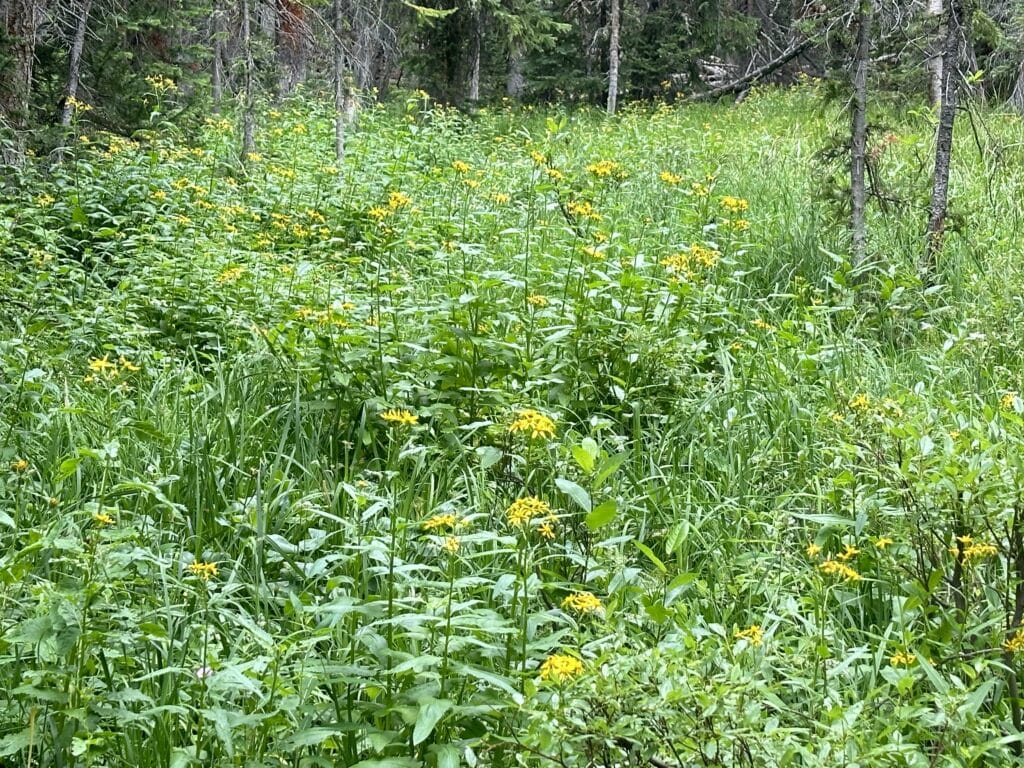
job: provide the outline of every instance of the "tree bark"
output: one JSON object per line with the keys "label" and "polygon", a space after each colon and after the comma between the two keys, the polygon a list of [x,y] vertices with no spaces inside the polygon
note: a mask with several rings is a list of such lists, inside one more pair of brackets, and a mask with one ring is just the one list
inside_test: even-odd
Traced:
{"label": "tree bark", "polygon": [[38,25],[37,12],[37,0],[10,0],[4,7],[3,21],[5,34],[12,41],[10,54],[12,62],[6,83],[0,83],[0,104],[4,120],[13,133],[13,148],[4,150],[3,160],[5,164],[20,165],[25,159],[25,132],[28,127],[35,51],[36,33]]}
{"label": "tree bark", "polygon": [[477,6],[474,11],[470,59],[470,75],[468,100],[473,103],[478,102],[480,98],[481,54],[483,17],[481,8]]}
{"label": "tree bark", "polygon": [[948,205],[949,173],[960,76],[959,66],[960,54],[964,46],[964,36],[965,10],[963,0],[950,0],[945,39],[942,48],[942,66],[941,99],[937,132],[933,181],[923,263],[924,270],[930,272],[935,266],[937,257],[942,251]]}
{"label": "tree bark", "polygon": [[693,102],[710,100],[721,96],[739,92],[744,90],[759,80],[771,74],[812,46],[812,40],[806,39],[801,42],[790,47],[774,59],[740,78],[732,82],[686,97],[684,101]]}
{"label": "tree bark", "polygon": [[506,94],[511,98],[517,100],[521,99],[525,91],[525,80],[523,70],[523,64],[524,56],[521,45],[517,44],[513,44],[509,53],[506,84]]}
{"label": "tree bark", "polygon": [[854,268],[858,267],[865,261],[867,240],[866,219],[866,188],[865,184],[867,131],[867,87],[873,13],[873,0],[859,0],[857,40],[854,66],[853,85],[854,94],[852,114],[851,141],[851,224],[852,246],[851,262]]}
{"label": "tree bark", "polygon": [[221,104],[223,96],[223,87],[224,75],[223,71],[224,53],[224,45],[223,10],[221,0],[214,0],[211,15],[212,49],[211,93],[212,105],[213,114],[219,114],[221,110]]}
{"label": "tree bark", "polygon": [[1020,114],[1024,114],[1024,60],[1020,65],[1017,79],[1012,93],[1009,100],[1009,104]]}
{"label": "tree bark", "polygon": [[608,115],[614,115],[617,109],[619,77],[619,58],[620,52],[619,47],[621,4],[621,0],[610,0],[609,39],[609,59],[608,82],[607,103],[606,107]]}
{"label": "tree bark", "polygon": [[276,0],[275,44],[279,68],[278,99],[286,98],[305,77],[306,61],[304,6],[295,0]]}
{"label": "tree bark", "polygon": [[335,114],[334,118],[335,138],[335,160],[340,163],[344,159],[345,139],[345,132],[347,119],[346,110],[346,85],[344,41],[344,0],[333,0],[334,26],[334,98]]}
{"label": "tree bark", "polygon": [[71,124],[80,83],[81,62],[92,0],[81,0],[76,21],[75,31],[69,55],[69,68],[65,102],[61,113],[60,124],[67,129]]}
{"label": "tree bark", "polygon": [[250,155],[255,152],[255,114],[254,71],[255,67],[252,49],[250,9],[250,0],[240,0],[242,51],[244,59],[244,94],[242,148],[242,162],[247,162]]}
{"label": "tree bark", "polygon": [[[929,98],[932,106],[938,106],[942,100],[943,50],[941,44],[937,42],[932,47],[931,54],[926,63],[929,74]],[[944,8],[943,0],[928,0],[927,7],[928,16],[937,20],[941,19]],[[944,40],[944,30],[940,21],[938,21],[939,28],[935,37],[935,41]]]}

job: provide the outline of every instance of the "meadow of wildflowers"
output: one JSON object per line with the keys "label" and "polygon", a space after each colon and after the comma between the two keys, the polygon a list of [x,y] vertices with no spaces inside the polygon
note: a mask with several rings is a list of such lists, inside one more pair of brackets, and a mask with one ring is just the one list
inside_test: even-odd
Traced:
{"label": "meadow of wildflowers", "polygon": [[[930,143],[930,113],[897,115],[874,161],[890,203],[872,213],[873,262],[854,275],[842,258],[847,238],[828,132],[835,116],[808,87],[754,94],[738,107],[635,107],[618,116],[499,107],[468,116],[420,100],[364,109],[341,164],[333,162],[330,115],[311,102],[263,111],[257,153],[239,163],[236,124],[227,117],[123,139],[83,126],[64,168],[23,173],[19,195],[0,209],[0,591],[0,764],[24,766],[353,766],[383,768],[506,766],[971,766],[1011,764],[1021,747],[1020,654],[1024,652],[1024,488],[1020,259],[1021,121],[992,114],[985,136],[964,136],[954,181],[957,216],[938,285],[925,287],[915,274],[925,177],[912,173]],[[989,142],[1007,168],[988,167],[973,141]]]}

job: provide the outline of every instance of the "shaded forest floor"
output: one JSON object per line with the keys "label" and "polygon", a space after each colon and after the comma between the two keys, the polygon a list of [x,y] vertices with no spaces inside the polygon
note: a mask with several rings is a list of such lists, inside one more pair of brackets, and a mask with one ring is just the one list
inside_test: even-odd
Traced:
{"label": "shaded forest floor", "polygon": [[336,166],[330,113],[304,104],[261,113],[258,154],[240,167],[234,122],[215,117],[193,132],[156,127],[133,141],[80,129],[81,136],[60,171],[25,170],[0,210],[0,760],[37,766],[352,766],[398,768],[492,765],[994,765],[1019,746],[1016,698],[1024,593],[1022,341],[1024,128],[1019,118],[991,112],[960,121],[952,181],[951,231],[933,288],[918,276],[935,118],[926,108],[875,118],[869,149],[877,193],[869,220],[872,263],[857,276],[848,269],[843,157],[832,128],[846,119],[810,85],[789,92],[757,91],[739,107],[633,108],[611,121],[598,113],[494,109],[467,116],[416,99],[363,111]]}

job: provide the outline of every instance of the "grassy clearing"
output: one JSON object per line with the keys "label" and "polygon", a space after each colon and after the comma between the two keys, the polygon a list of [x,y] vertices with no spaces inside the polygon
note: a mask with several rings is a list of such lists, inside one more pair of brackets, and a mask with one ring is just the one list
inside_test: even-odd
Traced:
{"label": "grassy clearing", "polygon": [[471,119],[418,102],[364,111],[343,167],[332,167],[329,115],[307,106],[264,112],[260,153],[241,173],[232,123],[214,119],[188,140],[164,129],[133,142],[84,131],[73,161],[57,175],[27,174],[3,209],[0,317],[0,760],[21,766],[286,766],[627,765],[989,765],[1013,756],[1023,559],[1018,443],[1024,430],[1019,340],[1021,121],[994,114],[958,138],[955,223],[938,289],[925,289],[916,277],[932,120],[928,112],[901,114],[873,146],[890,203],[871,220],[877,264],[855,283],[841,259],[847,239],[823,151],[840,116],[807,89],[756,94],[738,108],[636,109],[611,122],[594,113],[484,112]]}

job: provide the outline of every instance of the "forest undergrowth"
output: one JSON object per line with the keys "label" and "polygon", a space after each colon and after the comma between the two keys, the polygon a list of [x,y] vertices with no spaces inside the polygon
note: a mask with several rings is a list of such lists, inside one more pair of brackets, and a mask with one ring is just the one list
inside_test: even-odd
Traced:
{"label": "forest undergrowth", "polygon": [[928,108],[873,117],[870,264],[849,269],[842,157],[830,149],[845,118],[810,85],[756,92],[738,106],[631,107],[612,120],[594,111],[492,107],[467,116],[419,96],[363,110],[336,165],[330,109],[309,97],[260,112],[258,152],[240,163],[235,119],[216,115],[188,129],[158,123],[174,83],[154,81],[154,127],[129,139],[94,130],[85,111],[76,116],[74,145],[58,168],[38,159],[12,179],[0,216],[0,764],[14,766],[354,766],[380,768],[483,766],[974,766],[1008,764],[1021,748],[1020,671],[1024,629],[1024,422],[1021,322],[1024,132],[1020,118],[989,111],[958,122],[950,237],[932,281],[919,278],[935,116]]}

